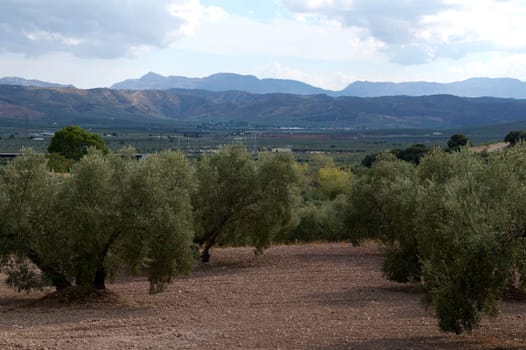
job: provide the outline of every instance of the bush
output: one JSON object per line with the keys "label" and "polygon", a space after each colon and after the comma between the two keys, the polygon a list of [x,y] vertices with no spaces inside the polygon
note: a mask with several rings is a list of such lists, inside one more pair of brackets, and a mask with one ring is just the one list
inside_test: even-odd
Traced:
{"label": "bush", "polygon": [[345,205],[347,200],[345,195],[341,195],[332,201],[311,201],[298,210],[298,216],[299,222],[295,228],[286,232],[281,236],[276,239],[276,241],[285,243],[306,242],[317,242],[324,241],[328,242],[343,241],[346,237],[343,216]]}

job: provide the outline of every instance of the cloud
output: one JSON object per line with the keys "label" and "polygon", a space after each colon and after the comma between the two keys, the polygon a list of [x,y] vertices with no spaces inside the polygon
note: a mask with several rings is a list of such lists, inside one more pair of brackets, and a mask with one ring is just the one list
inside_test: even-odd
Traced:
{"label": "cloud", "polygon": [[386,0],[282,0],[283,5],[287,7],[295,16],[303,21],[308,17],[312,21],[335,21],[344,27],[359,28],[367,35],[384,44],[380,50],[387,55],[391,62],[407,65],[428,63],[439,58],[459,58],[471,53],[483,51],[488,52],[496,50],[515,52],[526,52],[526,6],[523,0],[403,0],[398,1]]}
{"label": "cloud", "polygon": [[315,23],[303,23],[285,18],[280,18],[264,21],[260,21],[245,17],[230,14],[218,21],[202,23],[193,37],[188,37],[175,42],[173,46],[178,49],[217,55],[246,56],[248,60],[252,57],[268,57],[272,59],[283,57],[311,60],[337,61],[362,60],[370,62],[378,60],[377,53],[382,44],[370,37],[365,37],[362,29]]}
{"label": "cloud", "polygon": [[271,64],[266,66],[261,70],[259,75],[262,77],[278,77],[282,79],[291,79],[300,81],[319,87],[336,91],[341,90],[347,86],[352,81],[356,80],[356,76],[336,70],[327,72],[318,70],[312,71],[306,71],[280,63],[276,61]]}
{"label": "cloud", "polygon": [[94,58],[112,58],[125,56],[147,47],[166,47],[179,38],[193,33],[201,20],[221,16],[221,8],[200,6],[199,0],[136,0],[132,1],[110,0],[95,1],[87,0],[1,0],[0,5],[0,53],[18,53],[33,56],[56,52],[69,52],[79,57]]}

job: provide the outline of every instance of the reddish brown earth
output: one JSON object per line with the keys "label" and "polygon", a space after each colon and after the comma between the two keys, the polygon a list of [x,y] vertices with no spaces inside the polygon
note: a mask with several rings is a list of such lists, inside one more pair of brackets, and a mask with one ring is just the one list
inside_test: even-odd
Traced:
{"label": "reddish brown earth", "polygon": [[270,249],[256,259],[249,248],[216,249],[212,253],[212,263],[198,268],[191,276],[177,279],[164,293],[152,296],[147,294],[148,284],[144,278],[121,278],[108,287],[121,296],[122,302],[106,305],[97,303],[63,306],[37,300],[43,293],[18,295],[4,286],[0,287],[0,349],[293,349],[526,349],[526,302],[509,302],[504,305],[502,314],[494,321],[485,319],[480,329],[470,335],[459,336],[441,333],[430,313],[421,306],[420,295],[411,287],[385,281],[380,272],[381,257],[373,245],[355,248],[348,244],[314,244],[295,246],[278,246]]}

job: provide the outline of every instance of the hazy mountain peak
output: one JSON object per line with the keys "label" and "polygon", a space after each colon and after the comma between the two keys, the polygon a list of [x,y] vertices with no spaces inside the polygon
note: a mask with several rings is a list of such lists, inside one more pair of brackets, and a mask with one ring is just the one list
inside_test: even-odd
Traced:
{"label": "hazy mountain peak", "polygon": [[337,94],[352,96],[367,97],[392,96],[399,95],[416,96],[446,94],[467,97],[482,97],[487,96],[505,98],[509,98],[526,99],[526,83],[514,78],[494,78],[476,77],[460,81],[448,83],[425,82],[421,81],[415,82],[377,82],[357,81],[352,83]]}
{"label": "hazy mountain peak", "polygon": [[161,75],[154,72],[148,72],[143,76],[139,79],[161,79],[165,78],[165,77]]}
{"label": "hazy mountain peak", "polygon": [[48,87],[55,87],[66,88],[75,87],[72,85],[67,85],[36,80],[31,80],[19,77],[12,77],[8,77],[0,78],[0,85],[16,85],[23,86]]}
{"label": "hazy mountain peak", "polygon": [[117,83],[112,86],[111,89],[140,90],[163,90],[176,88],[183,89],[197,89],[213,91],[225,91],[238,90],[253,93],[273,93],[312,94],[329,93],[331,92],[298,81],[277,79],[260,79],[253,75],[243,75],[234,73],[222,72],[213,74],[207,77],[199,78],[192,78],[177,76],[171,76],[165,77],[156,73],[151,72],[138,79],[132,79]]}
{"label": "hazy mountain peak", "polygon": [[145,90],[190,89],[196,89],[212,91],[225,91],[238,90],[253,93],[285,93],[303,95],[326,94],[330,96],[346,96],[369,97],[392,96],[404,95],[411,96],[421,96],[441,94],[446,94],[467,97],[479,97],[488,96],[506,98],[526,99],[526,83],[514,78],[491,78],[477,77],[457,82],[443,83],[419,81],[407,82],[384,82],[356,81],[350,84],[344,89],[340,91],[325,90],[299,81],[286,79],[260,79],[255,76],[223,72],[214,74],[203,78],[190,78],[179,76],[171,76],[165,77],[156,73],[151,72],[138,79],[130,79],[113,85],[112,89]]}

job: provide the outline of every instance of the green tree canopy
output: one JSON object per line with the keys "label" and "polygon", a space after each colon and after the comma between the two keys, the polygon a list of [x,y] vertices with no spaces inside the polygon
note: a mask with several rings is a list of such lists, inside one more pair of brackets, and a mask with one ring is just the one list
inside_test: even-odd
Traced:
{"label": "green tree canopy", "polygon": [[296,203],[297,177],[292,157],[288,154],[260,154],[258,160],[254,160],[242,145],[225,146],[218,154],[207,156],[200,160],[197,166],[198,189],[194,199],[196,234],[197,242],[202,245],[202,261],[209,261],[209,249],[217,243],[223,242],[254,245],[258,253],[270,244],[273,237],[289,224]]}
{"label": "green tree canopy", "polygon": [[112,154],[105,155],[95,150],[90,150],[87,155],[74,165],[70,174],[65,176],[47,171],[46,158],[32,152],[26,152],[2,168],[0,175],[0,195],[3,215],[0,219],[0,266],[10,277],[13,285],[21,289],[27,289],[34,285],[35,276],[28,264],[32,263],[43,272],[41,283],[47,280],[59,290],[74,285],[86,290],[105,288],[106,278],[114,273],[119,266],[126,265],[132,268],[139,265],[147,268],[152,292],[160,291],[176,273],[189,271],[193,263],[191,247],[193,235],[190,193],[193,189],[193,169],[183,155],[171,152],[164,152],[143,161],[134,160],[131,156],[123,157]]}
{"label": "green tree canopy", "polygon": [[441,329],[458,333],[474,329],[479,323],[483,313],[493,316],[497,314],[500,302],[510,286],[525,288],[526,284],[526,186],[526,146],[518,146],[501,153],[492,153],[484,158],[466,150],[448,153],[434,150],[424,158],[418,167],[411,168],[384,155],[378,159],[372,168],[358,174],[349,197],[346,217],[350,238],[357,241],[367,238],[379,239],[385,246],[384,274],[387,278],[399,281],[417,280],[421,282],[426,294],[426,302],[435,312]]}
{"label": "green tree canopy", "polygon": [[68,126],[56,132],[52,139],[48,148],[48,153],[57,153],[69,159],[79,160],[82,156],[86,154],[89,147],[94,147],[104,153],[107,153],[108,149],[105,143],[99,135],[87,131],[77,126]]}
{"label": "green tree canopy", "polygon": [[[422,157],[432,150],[424,144],[415,144],[403,149],[395,149],[388,151],[391,153],[398,159],[415,164],[419,164]],[[381,156],[382,152],[377,153],[369,154],[364,157],[361,161],[361,163],[364,167],[371,168],[374,164]]]}
{"label": "green tree canopy", "polygon": [[511,131],[505,136],[504,141],[510,143],[512,146],[516,144],[520,141],[524,141],[526,138],[526,132],[524,131]]}
{"label": "green tree canopy", "polygon": [[393,150],[392,152],[398,159],[402,160],[416,164],[419,164],[422,157],[431,150],[424,144],[415,144],[404,149],[400,150]]}
{"label": "green tree canopy", "polygon": [[450,138],[447,143],[448,147],[449,150],[453,151],[457,151],[462,147],[471,145],[471,142],[468,137],[462,134],[455,134],[450,137]]}

